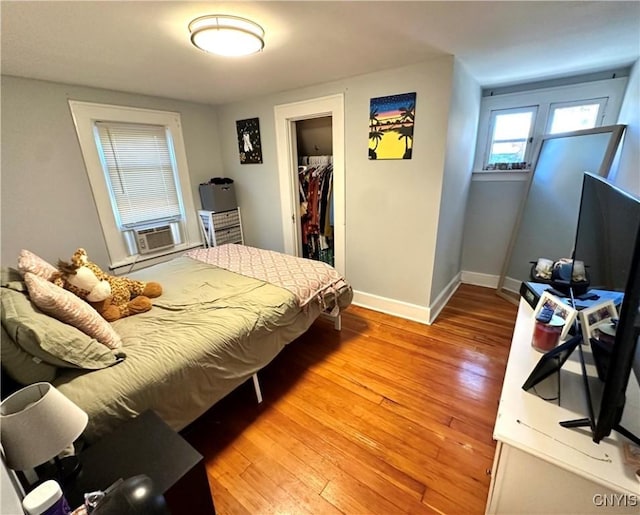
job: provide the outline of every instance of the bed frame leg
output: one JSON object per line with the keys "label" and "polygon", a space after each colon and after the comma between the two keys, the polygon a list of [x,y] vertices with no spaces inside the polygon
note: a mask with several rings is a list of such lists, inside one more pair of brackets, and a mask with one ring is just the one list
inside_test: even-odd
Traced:
{"label": "bed frame leg", "polygon": [[252,378],[255,392],[258,404],[262,403],[263,399],[260,386],[257,375],[257,373],[252,375]]}
{"label": "bed frame leg", "polygon": [[334,318],[334,329],[338,331],[341,331],[341,314],[340,314],[335,317]]}

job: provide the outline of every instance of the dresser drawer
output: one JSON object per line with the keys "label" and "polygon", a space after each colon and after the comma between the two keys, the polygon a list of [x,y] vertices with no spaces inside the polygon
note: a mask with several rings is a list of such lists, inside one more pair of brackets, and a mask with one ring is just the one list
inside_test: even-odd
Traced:
{"label": "dresser drawer", "polygon": [[201,232],[206,247],[210,247],[230,243],[244,244],[243,235],[241,224],[240,207],[236,209],[222,212],[215,212],[203,210],[198,211]]}
{"label": "dresser drawer", "polygon": [[239,213],[237,209],[235,210],[217,213],[212,214],[212,220],[214,228],[217,230],[221,228],[229,227],[235,225],[239,225],[240,222],[239,217]]}
{"label": "dresser drawer", "polygon": [[215,229],[215,245],[221,245],[229,243],[242,243],[242,234],[241,229],[239,225],[223,229]]}

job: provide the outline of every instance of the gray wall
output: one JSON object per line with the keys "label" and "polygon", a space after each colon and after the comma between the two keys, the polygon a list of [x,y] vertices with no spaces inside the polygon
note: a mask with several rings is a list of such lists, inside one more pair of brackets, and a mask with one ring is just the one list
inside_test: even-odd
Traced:
{"label": "gray wall", "polygon": [[[346,245],[346,275],[356,290],[425,307],[429,305],[433,270],[453,72],[454,57],[445,57],[410,66],[374,73],[316,86],[272,95],[241,103],[221,106],[219,112],[221,145],[225,172],[236,181],[236,189],[242,212],[244,230],[248,244],[279,251],[283,248],[274,118],[274,105],[343,93],[345,98]],[[414,91],[417,95],[413,156],[411,160],[369,161],[368,156],[368,117],[371,98]],[[236,149],[235,120],[260,117],[263,165],[240,165]]]}
{"label": "gray wall", "polygon": [[612,167],[612,180],[622,188],[640,196],[640,61],[636,61],[631,72],[622,106],[619,114],[618,123],[627,125],[621,152]]}
{"label": "gray wall", "polygon": [[435,262],[431,292],[432,302],[461,271],[464,220],[472,171],[481,97],[481,88],[459,62],[455,62],[454,69],[452,95],[447,134],[446,151],[440,207],[437,230],[437,243],[435,249]]}
{"label": "gray wall", "polygon": [[68,99],[110,104],[115,104],[180,112],[182,121],[183,134],[191,177],[192,192],[196,206],[200,206],[198,184],[222,173],[216,112],[212,106],[111,91],[6,76],[2,76],[1,89],[2,112],[1,159],[1,257],[3,266],[14,266],[20,249],[25,248],[54,263],[60,258],[67,260],[77,247],[85,247],[93,261],[105,268],[108,264],[108,255],[97,213],[68,104]]}
{"label": "gray wall", "polygon": [[482,181],[474,180],[471,184],[467,205],[463,242],[463,252],[462,267],[463,271],[494,276],[499,276],[504,260],[513,227],[526,186],[526,181]]}

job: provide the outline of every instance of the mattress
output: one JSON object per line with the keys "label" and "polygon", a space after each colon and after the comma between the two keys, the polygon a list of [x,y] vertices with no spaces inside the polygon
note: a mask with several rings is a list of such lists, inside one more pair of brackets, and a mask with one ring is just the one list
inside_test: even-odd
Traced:
{"label": "mattress", "polygon": [[[152,408],[174,430],[180,430],[193,421],[219,400],[267,364],[290,342],[306,331],[323,309],[322,304],[313,302],[301,307],[294,294],[281,287],[184,256],[134,273],[130,277],[146,281],[159,281],[163,286],[163,296],[153,300],[154,307],[149,312],[121,319],[112,324],[123,340],[123,350],[127,356],[123,362],[109,368],[88,372],[66,370],[57,377],[54,383],[58,389],[88,413],[90,420],[84,436],[90,441],[100,438],[124,421]],[[351,302],[352,291],[347,285],[334,299],[343,308]]]}

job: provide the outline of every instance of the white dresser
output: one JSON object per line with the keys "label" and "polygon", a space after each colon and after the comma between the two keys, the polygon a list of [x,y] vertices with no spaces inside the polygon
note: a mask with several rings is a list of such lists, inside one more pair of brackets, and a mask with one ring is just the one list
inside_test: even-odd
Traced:
{"label": "white dresser", "polygon": [[244,239],[241,220],[240,208],[239,207],[232,210],[219,212],[203,210],[198,211],[200,227],[206,247],[211,247],[229,243],[244,244]]}
{"label": "white dresser", "polygon": [[[559,425],[560,421],[582,418],[588,414],[577,348],[560,372],[561,407],[554,401],[545,401],[532,390],[525,392],[521,387],[542,355],[531,347],[534,320],[532,308],[521,299],[494,430],[494,438],[497,443],[486,513],[586,514],[591,513],[640,513],[640,483],[635,476],[636,467],[625,465],[623,445],[627,440],[615,432],[598,444],[593,442],[590,431],[583,429],[567,429]],[[636,435],[640,435],[640,388],[632,372],[627,394],[627,400],[622,425]],[[555,397],[557,392],[557,374],[536,386],[537,393],[546,398]],[[587,363],[591,358],[589,346],[583,346]],[[595,375],[595,367],[588,363],[588,368]]]}

